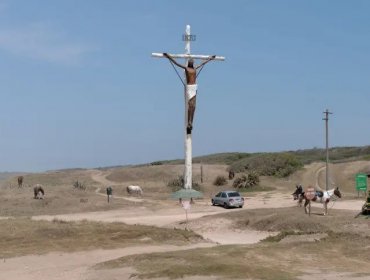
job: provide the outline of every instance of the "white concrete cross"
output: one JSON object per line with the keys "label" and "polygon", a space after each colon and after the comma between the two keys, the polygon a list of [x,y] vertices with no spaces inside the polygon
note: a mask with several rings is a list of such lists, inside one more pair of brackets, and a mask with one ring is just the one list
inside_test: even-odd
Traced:
{"label": "white concrete cross", "polygon": [[[184,188],[188,190],[192,189],[192,134],[187,134],[186,129],[188,121],[188,102],[187,98],[186,89],[185,90],[185,159],[184,182]],[[168,54],[174,58],[185,58],[185,66],[190,58],[195,59],[206,60],[210,58],[210,55],[197,55],[191,54],[190,46],[190,42],[195,39],[195,35],[191,35],[190,30],[190,25],[186,26],[185,34],[183,38],[185,42],[185,54]],[[166,58],[162,53],[152,53],[152,57]],[[216,56],[213,60],[223,61],[226,58],[221,56]]]}

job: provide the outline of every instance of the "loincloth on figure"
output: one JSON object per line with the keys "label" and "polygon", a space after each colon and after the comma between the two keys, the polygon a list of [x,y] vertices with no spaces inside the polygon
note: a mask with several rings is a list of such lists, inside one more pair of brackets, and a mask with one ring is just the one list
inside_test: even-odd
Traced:
{"label": "loincloth on figure", "polygon": [[186,98],[188,101],[194,97],[196,96],[197,92],[197,84],[192,84],[194,85],[186,85]]}

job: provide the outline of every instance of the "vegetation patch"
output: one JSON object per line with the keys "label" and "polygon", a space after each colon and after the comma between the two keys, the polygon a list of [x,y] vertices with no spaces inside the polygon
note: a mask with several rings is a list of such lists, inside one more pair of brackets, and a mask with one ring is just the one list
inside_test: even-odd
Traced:
{"label": "vegetation patch", "polygon": [[[312,215],[309,217],[302,212],[302,208],[291,207],[278,209],[259,209],[224,213],[217,218],[224,218],[232,222],[232,227],[238,230],[249,229],[280,232],[277,236],[267,238],[262,242],[251,245],[232,245],[180,251],[128,256],[100,264],[95,268],[100,269],[112,269],[124,267],[130,267],[134,268],[139,279],[149,279],[159,277],[174,279],[194,276],[215,277],[222,279],[297,279],[299,275],[307,274],[307,259],[310,266],[318,270],[338,272],[339,273],[354,272],[370,276],[370,256],[368,252],[369,247],[363,244],[370,244],[370,235],[368,229],[368,222],[363,219],[354,219],[352,211],[332,210],[329,216]],[[211,217],[202,217],[199,222],[209,220]]]}
{"label": "vegetation patch", "polygon": [[217,176],[214,181],[213,184],[216,186],[223,186],[227,184],[227,180],[225,176]]}
{"label": "vegetation patch", "polygon": [[198,249],[190,250],[129,256],[106,262],[96,266],[97,269],[111,269],[123,267],[134,267],[139,273],[135,275],[140,279],[148,279],[164,277],[174,279],[195,276],[214,276],[223,279],[264,279],[268,280],[285,279],[295,279],[296,273],[293,271],[286,271],[274,262],[266,263],[255,259],[249,252],[254,249],[243,246],[218,246],[213,248]]}
{"label": "vegetation patch", "polygon": [[250,186],[252,187],[238,189],[239,192],[242,193],[251,193],[264,192],[268,192],[276,190],[276,188],[269,186],[264,186],[258,185],[256,186]]}
{"label": "vegetation patch", "polygon": [[[171,180],[167,183],[167,187],[169,187],[173,193],[183,188],[184,186],[184,177],[185,176],[181,175],[176,178]],[[198,191],[202,190],[201,189],[200,185],[197,181],[196,183],[193,179],[192,186],[192,188]]]}
{"label": "vegetation patch", "polygon": [[86,188],[85,183],[81,182],[77,180],[77,181],[74,182],[73,185],[74,188],[80,190],[84,190],[85,192]]}
{"label": "vegetation patch", "polygon": [[331,232],[341,234],[351,234],[354,230],[360,236],[370,236],[369,227],[369,222],[365,219],[354,219],[354,215],[352,211],[338,210],[331,209],[329,215],[325,216],[312,214],[309,216],[305,214],[303,208],[293,207],[288,207],[286,208],[264,209],[252,209],[218,215],[218,217],[233,221],[233,227],[238,230],[253,229],[251,230],[274,232],[283,232],[283,234],[289,234],[292,232],[306,234],[323,233],[327,233]]}
{"label": "vegetation patch", "polygon": [[41,221],[34,221],[30,219],[21,218],[19,219],[12,219],[0,220],[0,258],[6,258],[23,255],[32,254],[43,254],[48,252],[57,251],[70,252],[103,248],[110,249],[141,244],[161,244],[161,243],[182,245],[202,241],[202,237],[190,231],[186,231],[177,229],[167,229],[150,226],[132,225],[128,225],[121,223],[104,223],[81,221],[83,222],[68,222],[60,220],[54,220],[53,222]]}
{"label": "vegetation patch", "polygon": [[252,173],[242,175],[242,176],[235,178],[234,182],[233,183],[233,187],[236,188],[240,189],[243,188],[250,188],[258,185],[260,181],[258,174],[251,172]]}
{"label": "vegetation patch", "polygon": [[294,155],[287,153],[272,153],[270,154],[259,154],[240,160],[236,162],[231,165],[231,169],[236,172],[240,172],[255,173],[261,176],[269,176],[284,177],[288,176],[303,166],[303,165]]}
{"label": "vegetation patch", "polygon": [[[126,267],[132,267],[139,273],[135,275],[140,279],[149,279],[159,277],[174,279],[194,276],[215,277],[222,279],[261,279],[265,280],[280,279],[297,279],[299,275],[307,274],[307,262],[309,258],[309,265],[317,270],[341,272],[356,272],[370,277],[370,256],[367,248],[362,244],[369,244],[369,237],[364,238],[356,234],[350,233],[344,235],[340,234],[329,233],[328,237],[315,242],[304,241],[296,243],[264,242],[253,245],[232,245],[180,251],[128,256],[96,265],[95,269],[112,269]],[[281,234],[280,239],[291,234],[299,235],[301,233],[287,232]]]}
{"label": "vegetation patch", "polygon": [[[302,166],[317,161],[326,161],[325,150],[326,149],[316,148],[309,149],[272,153],[220,153],[197,157],[193,158],[193,163],[216,164],[223,164],[230,165],[230,168],[236,172],[244,172],[246,164],[251,163],[250,167],[251,169],[255,162],[259,170],[262,169],[260,175],[266,175],[271,176],[269,173],[273,172],[272,176],[282,177],[287,176]],[[331,162],[337,163],[345,161],[360,160],[370,160],[370,146],[364,146],[360,147],[334,147],[329,149]],[[183,164],[185,160],[168,160],[155,162],[155,165],[164,164]],[[275,172],[273,166],[274,161],[280,161],[282,158],[283,164]],[[261,168],[261,161],[267,164],[267,169]],[[292,163],[289,159],[289,156],[293,161]],[[287,164],[285,168],[283,166]]]}
{"label": "vegetation patch", "polygon": [[278,242],[285,238],[285,237],[293,235],[301,235],[305,234],[305,233],[294,231],[284,231],[286,230],[282,231],[279,234],[275,235],[268,236],[268,237],[262,240],[262,242]]}

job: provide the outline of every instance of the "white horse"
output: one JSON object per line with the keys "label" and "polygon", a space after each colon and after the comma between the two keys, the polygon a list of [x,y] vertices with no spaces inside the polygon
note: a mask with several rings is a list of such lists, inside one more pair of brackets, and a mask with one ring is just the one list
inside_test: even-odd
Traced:
{"label": "white horse", "polygon": [[131,185],[127,187],[127,193],[130,194],[136,194],[141,196],[143,193],[143,191],[141,187],[139,186],[137,186]]}
{"label": "white horse", "polygon": [[306,215],[308,213],[309,213],[307,208],[310,207],[310,201],[312,201],[318,203],[322,203],[324,208],[324,215],[327,215],[328,211],[327,206],[330,200],[335,196],[339,198],[341,198],[341,194],[338,187],[337,188],[322,192],[322,196],[320,196],[317,194],[321,192],[316,192],[316,194],[314,198],[310,200],[308,200],[305,196],[305,202],[304,206]]}

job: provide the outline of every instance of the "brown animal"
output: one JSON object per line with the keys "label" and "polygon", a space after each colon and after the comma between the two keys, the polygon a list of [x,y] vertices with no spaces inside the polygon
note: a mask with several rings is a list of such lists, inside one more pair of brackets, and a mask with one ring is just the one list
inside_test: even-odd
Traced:
{"label": "brown animal", "polygon": [[304,196],[305,192],[304,193],[302,185],[298,185],[297,184],[296,189],[294,193],[292,193],[294,200],[298,200],[297,205],[300,207],[302,207],[303,203]]}
{"label": "brown animal", "polygon": [[229,180],[232,180],[233,179],[235,175],[234,171],[230,170],[229,173]]}
{"label": "brown animal", "polygon": [[23,178],[23,176],[19,176],[17,180],[18,180],[18,187],[22,187],[23,183],[24,176]]}
{"label": "brown animal", "polygon": [[34,199],[43,199],[43,198],[45,194],[45,192],[42,186],[43,185],[37,184],[36,184],[33,190],[34,190]]}

